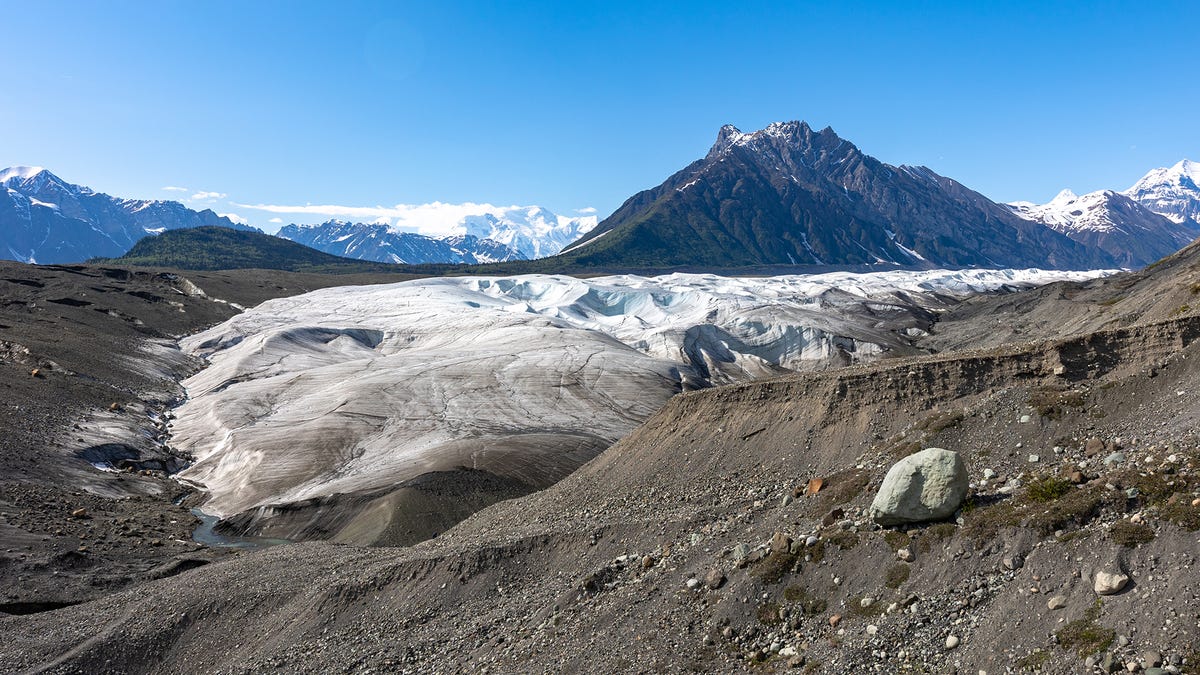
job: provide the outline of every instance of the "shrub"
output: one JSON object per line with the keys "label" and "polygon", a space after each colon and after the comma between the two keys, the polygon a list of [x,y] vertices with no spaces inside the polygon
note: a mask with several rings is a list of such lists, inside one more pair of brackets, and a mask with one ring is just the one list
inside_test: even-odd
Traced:
{"label": "shrub", "polygon": [[898,589],[903,583],[907,581],[910,575],[910,569],[909,565],[902,563],[896,563],[889,567],[885,574],[885,586],[894,589]]}
{"label": "shrub", "polygon": [[842,550],[848,550],[854,548],[859,542],[859,538],[857,534],[851,531],[838,529],[828,534],[826,538],[831,543],[835,545]]}
{"label": "shrub", "polygon": [[1048,502],[1056,500],[1066,495],[1072,491],[1073,485],[1070,481],[1054,476],[1046,476],[1030,483],[1027,489],[1027,494],[1030,499],[1036,502]]}
{"label": "shrub", "polygon": [[1082,408],[1084,404],[1084,396],[1082,392],[1074,390],[1036,389],[1030,393],[1029,404],[1040,416],[1054,420],[1061,419],[1072,408]]}
{"label": "shrub", "polygon": [[948,428],[957,427],[965,417],[964,413],[960,411],[952,411],[942,412],[934,411],[916,423],[915,428],[926,432],[930,435],[936,434]]}
{"label": "shrub", "polygon": [[773,551],[765,557],[761,563],[754,568],[753,574],[764,583],[771,584],[778,583],[787,574],[794,570],[797,560],[797,556],[788,552]]}
{"label": "shrub", "polygon": [[896,530],[885,530],[883,536],[885,540],[892,549],[899,549],[908,546],[911,542],[911,538],[907,533]]}
{"label": "shrub", "polygon": [[757,616],[760,623],[767,626],[774,626],[778,625],[783,621],[780,617],[780,607],[777,603],[768,602],[758,607],[757,612]]}
{"label": "shrub", "polygon": [[810,617],[818,615],[824,612],[827,607],[827,602],[822,598],[813,597],[808,594],[807,590],[797,585],[793,585],[786,588],[784,592],[785,599],[790,603],[798,605],[802,613]]}
{"label": "shrub", "polygon": [[1155,531],[1149,525],[1134,523],[1128,520],[1120,520],[1109,529],[1109,537],[1115,542],[1123,546],[1132,548],[1142,543],[1147,543],[1155,539]]}
{"label": "shrub", "polygon": [[1059,646],[1066,649],[1074,649],[1080,658],[1108,649],[1115,637],[1115,631],[1099,625],[1096,621],[1100,614],[1101,604],[1098,599],[1095,604],[1085,612],[1084,617],[1067,624],[1055,634],[1058,640]]}

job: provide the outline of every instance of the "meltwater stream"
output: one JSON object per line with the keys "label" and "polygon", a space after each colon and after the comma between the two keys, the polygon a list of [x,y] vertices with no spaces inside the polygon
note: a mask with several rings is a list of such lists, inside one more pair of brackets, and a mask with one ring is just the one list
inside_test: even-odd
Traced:
{"label": "meltwater stream", "polygon": [[197,508],[192,508],[190,512],[202,521],[193,533],[193,540],[207,546],[246,549],[250,550],[290,543],[287,539],[247,536],[231,536],[219,534],[214,528],[221,519],[217,516],[208,514]]}

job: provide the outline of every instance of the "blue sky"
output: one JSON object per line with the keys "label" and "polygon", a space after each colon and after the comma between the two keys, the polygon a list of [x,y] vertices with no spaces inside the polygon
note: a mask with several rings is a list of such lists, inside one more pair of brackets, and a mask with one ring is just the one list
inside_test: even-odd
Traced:
{"label": "blue sky", "polygon": [[462,201],[542,205],[565,215],[590,206],[605,216],[636,191],[652,186],[706,152],[724,122],[750,132],[778,120],[802,119],[819,128],[827,125],[882,161],[926,165],[998,200],[1047,201],[1060,189],[1126,188],[1150,168],[1200,157],[1200,87],[1196,73],[1200,2],[827,2],[813,3],[493,2],[125,2],[7,3],[0,25],[5,64],[0,71],[0,165],[43,165],[66,179],[120,196],[186,199],[272,229],[269,218],[316,223],[322,214],[277,214],[243,205],[336,205],[364,207]]}

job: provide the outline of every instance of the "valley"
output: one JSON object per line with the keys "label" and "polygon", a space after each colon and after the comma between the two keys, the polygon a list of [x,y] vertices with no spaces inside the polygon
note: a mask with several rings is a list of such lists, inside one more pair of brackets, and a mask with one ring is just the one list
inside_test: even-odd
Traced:
{"label": "valley", "polygon": [[[1196,664],[1197,618],[1190,612],[1200,588],[1194,548],[1200,471],[1195,310],[1167,306],[1191,295],[1200,275],[1195,244],[1146,272],[1073,282],[959,302],[943,310],[905,356],[680,393],[605,452],[547,489],[494,504],[426,542],[403,548],[368,548],[313,541],[240,554],[75,607],[0,619],[9,640],[0,650],[7,662],[48,672],[103,669],[117,663],[124,672],[283,669],[309,672],[375,670],[519,672],[536,667],[570,671],[804,669],[837,672],[913,668],[1001,672],[1021,662],[1059,673],[1112,662],[1147,669],[1151,660],[1187,673]],[[921,447],[945,447],[964,457],[972,486],[969,506],[948,522],[879,529],[865,515],[882,475],[895,460]],[[1020,339],[977,340],[982,316],[1020,330]],[[1131,588],[1098,597],[1092,585],[1100,572],[1128,575]],[[241,639],[218,654],[210,647],[232,633]],[[439,281],[452,289],[483,281]],[[1042,497],[1041,485],[1063,486]],[[1162,299],[1161,309],[1138,298]]]}
{"label": "valley", "polygon": [[[727,125],[707,155],[598,223],[522,206],[444,220],[442,239],[338,220],[286,232],[340,256],[255,231],[181,221],[134,242],[140,212],[195,213],[174,202],[121,202],[33,169],[4,172],[8,199],[42,214],[52,191],[63,204],[107,205],[131,245],[122,255],[66,266],[2,263],[0,538],[0,660],[20,672],[452,672],[799,671],[818,672],[1196,671],[1200,586],[1193,545],[1200,522],[1200,440],[1196,436],[1200,266],[1189,162],[1153,172],[1125,193],[1064,194],[1047,205],[999,204],[923,167],[884,165],[828,130],[790,121],[748,134]],[[896,462],[920,461],[929,451],[957,462],[956,497],[937,522],[881,520],[875,510]],[[73,207],[60,229],[97,216]]]}

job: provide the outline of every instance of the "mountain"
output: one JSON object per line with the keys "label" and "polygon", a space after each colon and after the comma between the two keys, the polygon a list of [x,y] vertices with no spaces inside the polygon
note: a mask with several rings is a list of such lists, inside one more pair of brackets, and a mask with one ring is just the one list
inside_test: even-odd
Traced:
{"label": "mountain", "polygon": [[26,262],[47,263],[77,262],[96,257],[119,257],[146,235],[177,229],[207,226],[218,226],[242,230],[252,230],[210,210],[194,211],[175,201],[122,199],[96,192],[86,187],[68,183],[47,170],[36,167],[13,167],[0,171],[0,243],[0,258]]}
{"label": "mountain", "polygon": [[334,256],[298,243],[256,231],[238,230],[222,227],[202,227],[167,231],[159,235],[141,239],[123,256],[113,259],[100,259],[92,261],[138,266],[168,267],[192,270],[269,269],[289,271],[335,272],[397,271],[395,266]]}
{"label": "mountain", "polygon": [[1190,220],[1195,223],[1200,223],[1200,164],[1184,159],[1171,167],[1154,169],[1123,193],[1153,211],[1163,215],[1178,223]]}
{"label": "mountain", "polygon": [[1069,190],[1064,190],[1047,204],[1037,205],[1027,202],[1018,202],[1008,205],[1017,215],[1045,225],[1083,244],[1107,252],[1121,267],[1134,268],[1141,267],[1180,250],[1200,234],[1200,225],[1189,219],[1173,220],[1132,199],[1127,193],[1103,190],[1078,196]]}
{"label": "mountain", "polygon": [[300,225],[290,224],[280,229],[276,236],[338,256],[363,260],[410,264],[431,263],[475,264],[527,259],[521,253],[491,239],[483,239],[471,234],[462,234],[440,239],[410,232],[397,232],[383,224],[353,223],[337,220],[332,220],[316,225]]}
{"label": "mountain", "polygon": [[706,156],[671,176],[661,186],[638,193],[565,252],[565,259],[581,267],[613,265],[643,266],[862,265],[1094,268],[1114,266],[1112,256],[1021,217],[972,190],[925,167],[891,166],[872,158],[828,128],[817,132],[804,122],[775,123],[758,132],[744,133],[727,124]]}
{"label": "mountain", "polygon": [[482,263],[537,259],[555,254],[597,225],[596,216],[564,217],[537,206],[498,207],[488,204],[449,204],[435,203],[405,207],[395,223],[352,223],[336,220],[314,225],[287,225],[279,231],[278,235],[336,255],[374,261],[401,263]]}

